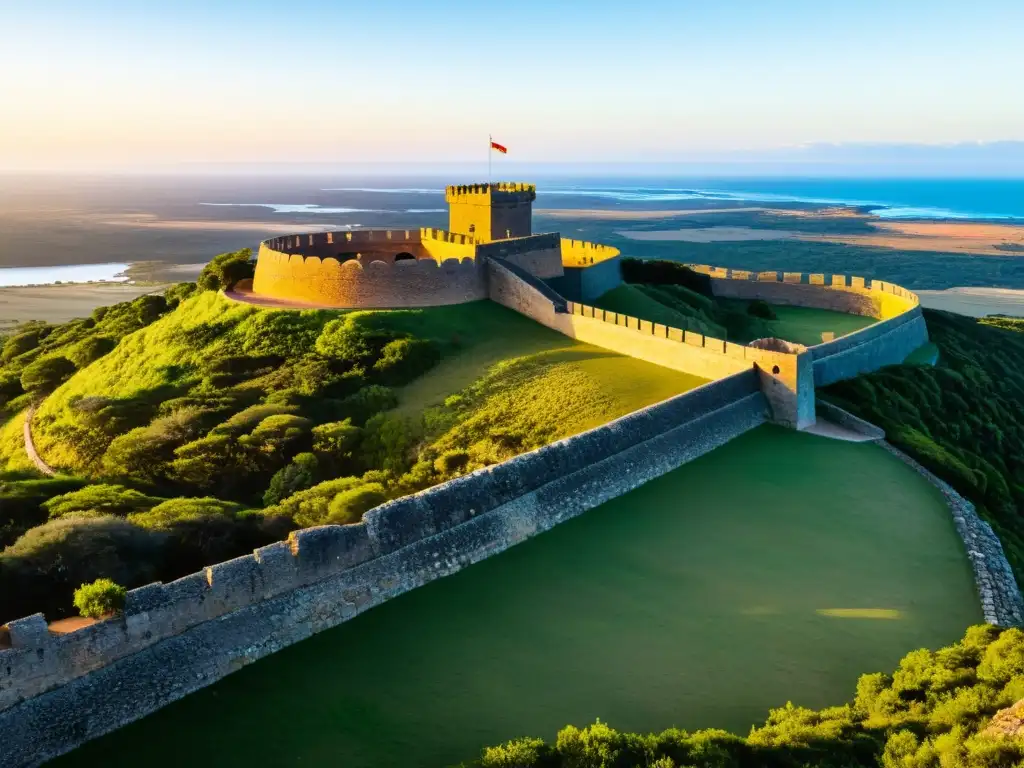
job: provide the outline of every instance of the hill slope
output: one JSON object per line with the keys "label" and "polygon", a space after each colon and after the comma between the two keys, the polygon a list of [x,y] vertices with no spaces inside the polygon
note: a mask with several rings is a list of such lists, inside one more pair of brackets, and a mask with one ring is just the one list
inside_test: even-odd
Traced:
{"label": "hill slope", "polygon": [[[357,312],[266,310],[228,300],[208,290],[154,314],[92,360],[62,366],[32,424],[40,454],[67,478],[39,481],[26,465],[21,438],[22,406],[46,391],[16,395],[8,404],[8,422],[0,427],[0,456],[8,473],[0,478],[0,499],[4,500],[0,562],[0,619],[12,618],[41,609],[61,614],[77,584],[105,575],[131,587],[155,578],[170,579],[278,539],[295,527],[358,521],[364,512],[385,499],[409,493],[597,425],[701,384],[703,380],[573,341],[490,301],[419,310]],[[53,342],[28,354],[62,357],[65,347]],[[59,339],[65,326],[58,326],[43,337]]]}

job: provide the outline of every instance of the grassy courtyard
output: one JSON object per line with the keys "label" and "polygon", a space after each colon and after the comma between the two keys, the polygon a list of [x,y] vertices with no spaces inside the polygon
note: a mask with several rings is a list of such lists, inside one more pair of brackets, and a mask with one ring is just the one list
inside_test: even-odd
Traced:
{"label": "grassy courtyard", "polygon": [[622,729],[725,727],[742,733],[787,700],[814,708],[847,700],[861,672],[890,669],[909,649],[950,643],[980,616],[966,559],[941,496],[912,470],[876,446],[844,443],[764,426],[689,465],[511,550],[383,605],[344,625],[300,643],[58,761],[59,765],[164,765],[441,766],[474,756],[480,747],[520,735],[551,736],[566,723],[584,725],[598,717]]}

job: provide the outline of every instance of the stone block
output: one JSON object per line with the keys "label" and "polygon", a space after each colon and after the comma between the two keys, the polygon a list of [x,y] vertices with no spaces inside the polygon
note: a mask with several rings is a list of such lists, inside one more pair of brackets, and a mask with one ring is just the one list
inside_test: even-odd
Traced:
{"label": "stone block", "polygon": [[42,613],[36,613],[27,617],[8,622],[6,626],[9,641],[12,649],[36,649],[44,647],[49,641],[51,637],[49,631],[47,621]]}
{"label": "stone block", "polygon": [[685,331],[684,336],[684,342],[689,345],[699,347],[703,347],[704,343],[704,337],[702,334]]}

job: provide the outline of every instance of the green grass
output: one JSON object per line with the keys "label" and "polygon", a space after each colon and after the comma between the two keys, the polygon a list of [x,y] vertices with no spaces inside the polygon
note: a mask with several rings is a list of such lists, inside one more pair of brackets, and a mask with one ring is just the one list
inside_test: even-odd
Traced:
{"label": "green grass", "polygon": [[877,322],[874,318],[821,309],[773,305],[771,306],[778,320],[770,322],[771,327],[779,338],[808,346],[822,343],[822,331],[832,331],[838,337],[854,332]]}
{"label": "green grass", "polygon": [[677,328],[686,328],[690,319],[688,315],[669,307],[653,298],[636,285],[624,284],[600,296],[596,301],[597,306],[606,310],[639,318]]}
{"label": "green grass", "polygon": [[980,617],[969,567],[941,495],[915,472],[875,445],[844,443],[765,426],[658,480],[491,559],[389,602],[344,625],[291,647],[116,733],[108,735],[57,761],[56,765],[165,766],[186,764],[253,765],[439,766],[474,757],[482,746],[525,734],[550,738],[567,723],[586,724],[597,718],[628,730],[721,726],[742,732],[788,700],[815,708],[848,700],[861,672],[890,669],[911,649],[950,643]]}

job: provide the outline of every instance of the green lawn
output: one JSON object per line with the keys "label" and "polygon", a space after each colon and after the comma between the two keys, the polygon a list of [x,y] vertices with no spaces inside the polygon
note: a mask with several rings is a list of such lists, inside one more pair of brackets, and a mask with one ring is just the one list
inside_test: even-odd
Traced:
{"label": "green lawn", "polygon": [[606,310],[639,318],[677,328],[687,328],[692,316],[666,305],[649,296],[637,285],[623,284],[599,297],[595,302],[598,307]]}
{"label": "green lawn", "polygon": [[876,322],[874,318],[821,309],[788,306],[772,305],[777,318],[772,324],[777,336],[789,341],[809,346],[822,343],[822,331],[832,331],[837,338],[861,329]]}
{"label": "green lawn", "polygon": [[599,717],[623,730],[721,726],[742,732],[787,700],[816,708],[850,699],[859,673],[890,669],[914,647],[947,645],[980,617],[969,566],[940,493],[909,468],[875,445],[846,443],[764,426],[689,465],[513,549],[404,596],[266,659],[141,721],[87,745],[57,764],[121,766],[147,765],[441,766],[474,756],[482,746],[526,734],[550,738],[566,723],[584,725]]}

